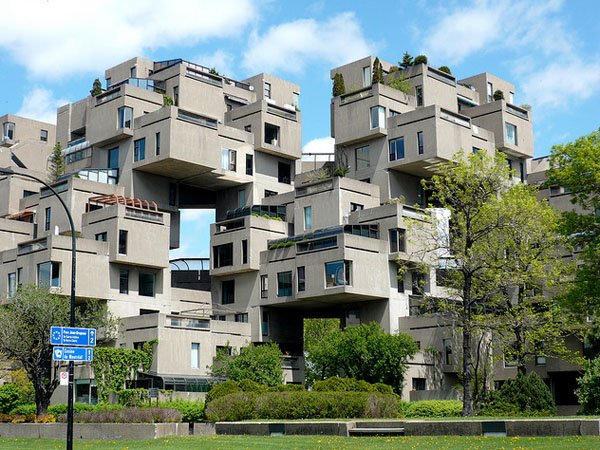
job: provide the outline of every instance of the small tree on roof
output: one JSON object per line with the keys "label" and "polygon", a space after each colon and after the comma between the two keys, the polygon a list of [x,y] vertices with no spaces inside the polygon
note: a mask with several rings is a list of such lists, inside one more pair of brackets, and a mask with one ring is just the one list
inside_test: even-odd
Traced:
{"label": "small tree on roof", "polygon": [[344,78],[342,74],[338,72],[339,73],[335,73],[333,80],[333,96],[337,96],[345,94],[346,91],[345,86]]}
{"label": "small tree on roof", "polygon": [[376,57],[373,63],[372,78],[372,84],[383,83],[383,70],[382,65],[378,57]]}
{"label": "small tree on roof", "polygon": [[96,78],[93,83],[92,89],[90,91],[91,96],[95,96],[99,95],[103,92],[101,80],[100,82],[99,78]]}
{"label": "small tree on roof", "polygon": [[65,163],[62,151],[62,147],[60,143],[57,143],[54,147],[49,159],[49,171],[48,180],[50,184],[56,182],[65,172]]}

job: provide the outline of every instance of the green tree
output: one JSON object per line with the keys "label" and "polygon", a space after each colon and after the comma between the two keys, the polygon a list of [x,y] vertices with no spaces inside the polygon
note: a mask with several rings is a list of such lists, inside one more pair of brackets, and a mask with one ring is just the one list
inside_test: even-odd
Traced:
{"label": "green tree", "polygon": [[312,386],[316,381],[325,379],[335,373],[335,363],[330,359],[330,355],[335,354],[337,346],[337,340],[340,335],[340,319],[304,319],[304,351],[306,356],[305,373],[306,384]]}
{"label": "green tree", "polygon": [[502,90],[498,89],[493,93],[493,99],[497,101],[498,100],[504,100],[504,94]]}
{"label": "green tree", "polygon": [[588,135],[583,136],[570,143],[554,146],[551,152],[547,186],[563,186],[571,192],[573,207],[571,211],[563,212],[560,229],[574,247],[582,249],[578,256],[579,264],[571,287],[564,297],[573,310],[583,317],[589,316],[598,317],[600,310],[600,291],[597,287],[600,283],[600,213],[600,157],[600,129]]}
{"label": "green tree", "polygon": [[[18,290],[17,294],[0,308],[0,352],[20,363],[25,370],[34,387],[37,413],[41,414],[46,412],[51,397],[59,382],[59,373],[60,363],[52,361],[52,347],[50,343],[50,326],[69,326],[69,300],[64,296],[52,294],[45,289],[30,285]],[[85,304],[78,305],[76,313],[76,326],[103,328],[108,339],[114,335],[117,323],[113,316],[106,311],[106,306],[95,300],[88,300]]]}
{"label": "green tree", "polygon": [[445,66],[441,66],[437,69],[448,74],[451,75],[451,69],[447,66],[443,65]]}
{"label": "green tree", "polygon": [[96,78],[93,83],[92,89],[90,91],[91,96],[95,97],[103,93],[102,84],[98,77]]}
{"label": "green tree", "polygon": [[419,55],[414,58],[413,65],[424,64],[428,64],[428,59],[426,55]]}
{"label": "green tree", "polygon": [[413,65],[413,58],[408,52],[404,52],[404,54],[401,62],[399,62],[399,65],[405,69]]}
{"label": "green tree", "polygon": [[241,348],[239,354],[230,354],[232,348],[221,349],[214,359],[211,369],[212,376],[222,376],[234,381],[241,381],[247,379],[262,384],[270,386],[282,385],[283,379],[282,361],[283,356],[278,346],[273,343],[254,346],[254,344]]}
{"label": "green tree", "polygon": [[418,348],[410,336],[402,333],[394,335],[386,333],[377,322],[368,323],[349,327],[343,330],[335,330],[331,327],[324,330],[324,338],[319,341],[314,340],[307,352],[307,365],[315,367],[321,372],[317,372],[321,379],[336,376],[354,378],[372,383],[383,383],[389,385],[397,392],[401,391],[408,360],[414,355]]}
{"label": "green tree", "polygon": [[600,414],[600,358],[596,358],[586,362],[584,368],[584,375],[576,381],[578,381],[579,388],[577,392],[578,399],[581,405],[581,412],[585,414]]}
{"label": "green tree", "polygon": [[332,91],[333,96],[337,96],[345,94],[346,91],[344,79],[343,75],[341,73],[337,72],[334,76],[333,87],[333,93]]}
{"label": "green tree", "polygon": [[384,82],[383,77],[383,68],[381,63],[378,57],[376,57],[373,63],[372,74],[372,84],[382,83]]}
{"label": "green tree", "polygon": [[48,182],[51,184],[57,181],[65,172],[65,163],[62,151],[62,147],[60,143],[57,143],[54,147],[50,156],[49,161],[49,173]]}

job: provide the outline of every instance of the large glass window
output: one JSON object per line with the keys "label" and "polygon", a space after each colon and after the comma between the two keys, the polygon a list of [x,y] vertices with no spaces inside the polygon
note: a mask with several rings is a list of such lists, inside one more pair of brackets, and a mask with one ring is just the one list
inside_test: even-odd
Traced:
{"label": "large glass window", "polygon": [[60,263],[56,262],[46,262],[38,264],[37,268],[38,282],[38,286],[42,288],[53,287],[60,287]]}
{"label": "large glass window", "polygon": [[292,274],[291,270],[286,272],[281,272],[277,274],[277,296],[279,297],[292,296]]}
{"label": "large glass window", "polygon": [[261,326],[262,330],[261,329],[262,333],[263,336],[267,336],[269,335],[270,321],[270,317],[269,312],[263,311],[262,316],[262,322]]}
{"label": "large glass window", "polygon": [[364,169],[370,167],[370,163],[369,146],[366,146],[355,149],[355,170],[359,170]]}
{"label": "large glass window", "polygon": [[289,163],[279,162],[278,163],[278,182],[288,184],[292,183],[291,182],[291,167]]}
{"label": "large glass window", "polygon": [[45,208],[45,216],[44,229],[45,231],[49,231],[50,230],[51,220],[51,209],[52,208],[49,207]]}
{"label": "large glass window", "polygon": [[221,281],[221,296],[222,304],[230,304],[234,303],[235,299],[235,280]]}
{"label": "large glass window", "polygon": [[113,169],[119,168],[119,148],[117,147],[108,150],[108,168]]}
{"label": "large glass window", "polygon": [[376,106],[371,108],[370,112],[371,120],[371,129],[378,128],[385,128],[385,108],[381,106]]}
{"label": "large glass window", "polygon": [[191,343],[191,368],[198,369],[200,366],[200,343]]}
{"label": "large glass window", "polygon": [[47,142],[48,140],[48,131],[43,129],[41,129],[40,132],[40,140],[44,142]]}
{"label": "large glass window", "polygon": [[487,82],[487,98],[488,102],[492,102],[493,100],[493,85],[491,82]]}
{"label": "large glass window", "polygon": [[417,134],[418,150],[418,154],[420,155],[424,153],[424,143],[423,132],[421,131],[420,130]]}
{"label": "large glass window", "polygon": [[372,80],[371,69],[371,65],[363,67],[363,87],[366,87],[371,85]]}
{"label": "large glass window", "polygon": [[261,290],[261,298],[267,298],[268,296],[268,275],[265,274],[260,276]]}
{"label": "large glass window", "polygon": [[280,132],[280,127],[269,123],[265,123],[264,130],[264,142],[273,146],[280,146],[279,136]]}
{"label": "large glass window", "polygon": [[133,108],[125,106],[118,109],[118,128],[132,128],[132,124]]}
{"label": "large glass window", "polygon": [[213,246],[213,250],[214,268],[229,266],[233,265],[233,243],[228,243],[223,245]]}
{"label": "large glass window", "polygon": [[405,156],[404,137],[398,137],[400,138],[391,139],[389,142],[389,160],[392,161],[403,159]]}
{"label": "large glass window", "polygon": [[119,254],[127,254],[127,245],[128,231],[126,230],[119,230],[119,234],[118,251]]}
{"label": "large glass window", "polygon": [[412,281],[412,295],[423,295],[425,291],[425,282],[426,284],[425,276],[422,272],[418,271],[411,271]]}
{"label": "large glass window", "polygon": [[15,131],[15,124],[11,122],[5,122],[3,125],[3,138],[8,140],[12,140],[14,139]]}
{"label": "large glass window", "polygon": [[251,154],[247,154],[246,157],[246,175],[253,175],[253,155]]}
{"label": "large glass window", "polygon": [[248,240],[245,239],[241,241],[242,247],[242,264],[246,264],[248,261]]}
{"label": "large glass window", "polygon": [[16,272],[13,272],[8,274],[8,297],[11,298],[15,296],[16,295],[17,287],[17,279]]}
{"label": "large glass window", "polygon": [[351,261],[339,260],[325,263],[325,269],[326,287],[331,287],[347,285],[351,285]]}
{"label": "large glass window", "polygon": [[444,359],[444,364],[449,365],[453,364],[452,363],[452,340],[450,339],[443,339]]}
{"label": "large glass window", "polygon": [[305,273],[305,266],[302,266],[297,268],[297,288],[298,292],[305,291],[306,286]]}
{"label": "large glass window", "polygon": [[145,138],[143,138],[134,141],[134,162],[136,161],[140,161],[145,159]]}
{"label": "large glass window", "polygon": [[307,206],[305,207],[304,208],[304,230],[308,230],[312,229],[312,208],[311,206]]}
{"label": "large glass window", "polygon": [[398,252],[406,252],[406,230],[402,229],[390,229],[389,233],[390,253]]}
{"label": "large glass window", "polygon": [[246,190],[244,189],[240,189],[242,190],[238,190],[238,206],[239,208],[243,208],[246,204]]}
{"label": "large glass window", "polygon": [[128,294],[129,290],[129,270],[127,269],[120,269],[119,274],[119,292],[122,294]]}
{"label": "large glass window", "polygon": [[506,139],[507,143],[514,145],[517,145],[517,130],[516,126],[507,122],[505,124],[505,129]]}
{"label": "large glass window", "polygon": [[228,149],[222,149],[222,170],[236,171],[236,166],[237,154],[236,150]]}
{"label": "large glass window", "polygon": [[264,84],[264,97],[270,99],[272,94],[271,93],[271,84],[265,81]]}
{"label": "large glass window", "polygon": [[155,293],[155,281],[156,277],[155,274],[143,273],[139,273],[139,296],[145,296],[154,297]]}

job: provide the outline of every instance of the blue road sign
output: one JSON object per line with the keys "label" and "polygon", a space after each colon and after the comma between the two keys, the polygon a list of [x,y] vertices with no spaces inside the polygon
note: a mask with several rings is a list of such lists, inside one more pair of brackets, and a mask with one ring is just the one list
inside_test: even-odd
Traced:
{"label": "blue road sign", "polygon": [[93,360],[93,348],[85,347],[53,347],[53,361],[84,361],[88,362]]}
{"label": "blue road sign", "polygon": [[50,333],[51,339],[51,345],[89,346],[96,346],[96,329],[90,328],[83,328],[61,327],[53,326]]}

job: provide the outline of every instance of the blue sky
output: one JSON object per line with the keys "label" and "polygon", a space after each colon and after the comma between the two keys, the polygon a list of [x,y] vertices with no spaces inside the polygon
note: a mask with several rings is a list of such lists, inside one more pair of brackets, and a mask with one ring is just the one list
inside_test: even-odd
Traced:
{"label": "blue sky", "polygon": [[[23,0],[3,2],[3,22],[0,28],[0,114],[13,113],[54,122],[56,108],[66,102],[78,100],[87,94],[95,77],[103,78],[104,69],[139,54],[155,60],[182,58],[215,68],[233,78],[242,79],[260,72],[268,72],[301,85],[301,107],[303,114],[303,145],[311,151],[327,151],[331,145],[329,135],[330,69],[372,53],[389,62],[397,62],[404,52],[427,55],[433,66],[448,65],[459,79],[487,71],[516,84],[515,104],[532,104],[536,157],[548,154],[552,145],[568,141],[599,128],[600,121],[600,2],[579,0],[520,1],[516,0],[474,1],[431,0],[361,1],[177,0],[108,0],[98,1]],[[208,256],[208,225],[214,218],[212,211],[188,211],[183,214],[182,246],[173,256]]]}

